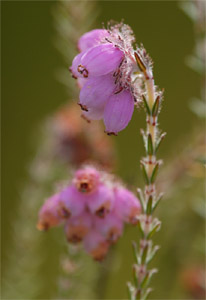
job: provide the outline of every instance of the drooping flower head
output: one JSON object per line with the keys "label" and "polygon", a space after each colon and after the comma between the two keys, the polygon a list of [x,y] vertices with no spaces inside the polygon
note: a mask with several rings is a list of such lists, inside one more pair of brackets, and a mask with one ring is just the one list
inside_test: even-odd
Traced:
{"label": "drooping flower head", "polygon": [[[79,103],[83,111],[83,115],[87,118],[93,120],[103,119],[106,128],[105,132],[109,134],[116,134],[127,126],[132,116],[134,108],[134,104],[138,102],[142,93],[141,84],[137,84],[138,79],[137,75],[139,68],[135,58],[133,45],[135,39],[131,28],[127,25],[121,23],[113,26],[108,29],[96,29],[84,34],[79,40],[78,47],[80,52],[74,59],[70,69],[73,75],[80,83],[79,85],[81,89]],[[145,53],[141,53],[145,58],[146,63],[150,63],[146,57]]]}
{"label": "drooping flower head", "polygon": [[58,193],[46,200],[39,212],[39,218],[37,226],[39,230],[46,230],[52,227],[64,224],[65,234],[68,242],[76,244],[82,241],[86,251],[96,260],[102,260],[106,255],[111,244],[115,243],[123,233],[124,223],[129,223],[134,224],[140,212],[140,204],[138,199],[128,190],[106,173],[99,170],[91,166],[86,166],[76,171],[71,182]]}

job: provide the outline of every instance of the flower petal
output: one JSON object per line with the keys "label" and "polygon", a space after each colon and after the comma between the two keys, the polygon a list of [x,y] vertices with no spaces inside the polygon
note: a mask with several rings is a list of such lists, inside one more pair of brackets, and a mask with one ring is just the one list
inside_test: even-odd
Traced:
{"label": "flower petal", "polygon": [[78,216],[84,211],[85,207],[85,198],[83,194],[82,194],[77,190],[75,186],[72,185],[67,187],[61,192],[60,196],[59,211],[60,215],[61,214],[67,218],[71,216]]}
{"label": "flower petal", "polygon": [[104,121],[106,129],[105,131],[109,134],[115,134],[115,135],[126,127],[131,119],[134,109],[134,101],[132,96],[130,92],[125,90],[121,92],[122,93],[112,95],[109,99],[105,107],[104,116]]}
{"label": "flower petal", "polygon": [[132,224],[136,224],[137,222],[137,218],[136,218],[141,212],[141,206],[139,201],[137,197],[131,192],[125,188],[121,187],[119,187],[115,189],[114,193],[115,195],[114,212],[120,219],[124,221]]}
{"label": "flower petal", "polygon": [[88,233],[92,226],[92,220],[91,215],[88,214],[88,213],[84,213],[77,217],[72,217],[69,219],[68,220],[65,225],[65,230],[66,236],[68,241],[72,243],[77,243],[81,241],[84,237]]}
{"label": "flower petal", "polygon": [[78,67],[78,71],[85,77],[89,77],[105,75],[112,72],[113,71],[118,67],[123,58],[124,54],[120,49],[116,47],[111,44],[101,44],[91,48],[83,54],[81,59],[81,63]]}
{"label": "flower petal", "polygon": [[84,247],[87,253],[88,252],[93,258],[94,259],[100,261],[104,259],[109,249],[109,244],[108,242],[101,234],[94,230],[91,230],[86,236],[83,241],[84,243]]}
{"label": "flower petal", "polygon": [[101,120],[103,118],[104,112],[104,107],[100,108],[101,109],[97,108],[90,108],[89,111],[84,111],[82,114],[83,117],[85,117],[85,119],[89,121],[92,120]]}
{"label": "flower petal", "polygon": [[107,101],[115,89],[115,85],[113,76],[111,74],[107,75],[106,75],[95,78],[92,78],[88,79],[81,91],[80,94],[80,99],[79,104],[83,107],[88,109],[88,111],[92,108],[96,108],[100,110],[104,107]]}
{"label": "flower petal", "polygon": [[109,34],[107,30],[103,29],[95,29],[97,30],[92,30],[88,32],[81,36],[81,37],[78,42],[78,47],[80,51],[84,51],[90,48],[99,44],[105,37],[109,36]]}
{"label": "flower petal", "polygon": [[115,215],[114,213],[110,213],[103,219],[96,217],[94,218],[94,222],[96,230],[102,234],[109,242],[114,243],[115,243],[122,234],[123,232],[123,220],[122,220]]}
{"label": "flower petal", "polygon": [[98,190],[88,198],[87,204],[89,209],[91,213],[101,218],[103,218],[112,210],[114,202],[114,194],[112,190],[113,189],[111,189],[105,185],[101,184],[98,188]]}
{"label": "flower petal", "polygon": [[47,199],[41,208],[39,214],[39,218],[38,222],[37,227],[39,230],[46,230],[50,228],[58,225],[61,223],[62,219],[58,212],[59,201],[60,195],[58,194],[56,194],[51,197]]}
{"label": "flower petal", "polygon": [[82,78],[84,77],[82,73],[81,75],[78,71],[78,67],[81,63],[81,60],[82,56],[87,52],[82,52],[75,56],[72,62],[72,66],[69,69],[71,72],[74,78],[77,79],[78,77],[82,77]]}

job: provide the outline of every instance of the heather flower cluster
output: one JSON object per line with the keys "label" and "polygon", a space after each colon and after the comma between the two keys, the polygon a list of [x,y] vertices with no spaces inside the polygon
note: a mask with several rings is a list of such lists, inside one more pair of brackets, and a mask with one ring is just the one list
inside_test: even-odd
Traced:
{"label": "heather flower cluster", "polygon": [[110,27],[110,29],[96,29],[86,33],[78,40],[78,48],[80,52],[74,59],[70,70],[74,78],[78,79],[78,84],[80,88],[79,104],[83,111],[83,116],[90,120],[104,120],[105,128],[106,133],[115,135],[126,127],[131,119],[134,110],[134,106],[140,99],[142,92],[141,84],[136,84],[139,79],[137,74],[141,77],[134,53],[133,44],[135,40],[132,30],[129,26],[121,23]]}
{"label": "heather flower cluster", "polygon": [[125,223],[137,224],[137,217],[141,210],[139,201],[134,194],[120,184],[111,179],[108,174],[99,171],[92,166],[86,166],[76,172],[71,183],[58,193],[46,200],[39,213],[39,218],[37,226],[39,230],[45,230],[63,224],[67,240],[71,243],[78,243],[82,241],[86,252],[90,254],[95,260],[102,260],[108,252],[110,245],[116,242],[122,234]]}

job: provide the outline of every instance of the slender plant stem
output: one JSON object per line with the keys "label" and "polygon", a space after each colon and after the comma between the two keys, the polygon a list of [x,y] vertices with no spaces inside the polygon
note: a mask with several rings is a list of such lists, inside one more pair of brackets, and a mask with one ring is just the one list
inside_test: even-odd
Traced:
{"label": "slender plant stem", "polygon": [[142,131],[146,155],[141,161],[141,165],[144,177],[146,183],[143,191],[138,189],[139,196],[142,207],[142,213],[138,218],[138,223],[141,234],[141,238],[139,244],[133,243],[134,253],[136,262],[133,266],[134,281],[135,285],[128,284],[129,290],[129,296],[131,300],[138,299],[143,300],[147,298],[152,289],[148,287],[152,275],[157,272],[157,269],[149,269],[148,265],[159,248],[159,246],[153,246],[152,235],[160,229],[161,223],[157,218],[153,217],[153,213],[159,202],[162,196],[161,194],[157,196],[156,192],[155,181],[158,171],[160,163],[157,159],[156,155],[159,145],[165,134],[159,134],[158,127],[158,117],[160,110],[160,106],[162,98],[162,93],[157,91],[154,82],[152,68],[145,63],[140,51],[136,50],[135,57],[139,68],[142,74],[143,82],[145,89],[144,94],[142,95],[146,113],[146,121],[147,125],[146,132]]}

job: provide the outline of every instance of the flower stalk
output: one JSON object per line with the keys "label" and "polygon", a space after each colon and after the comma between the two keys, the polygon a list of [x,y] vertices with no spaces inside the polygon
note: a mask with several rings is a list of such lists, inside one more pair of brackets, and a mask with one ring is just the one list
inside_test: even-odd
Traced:
{"label": "flower stalk", "polygon": [[146,155],[140,162],[145,182],[145,186],[144,191],[137,189],[142,208],[142,213],[138,218],[138,225],[141,235],[138,247],[134,241],[133,246],[135,260],[135,264],[133,265],[134,285],[128,284],[129,296],[130,300],[139,299],[143,300],[147,298],[152,289],[148,287],[150,281],[152,277],[157,271],[157,269],[149,269],[148,265],[155,255],[159,248],[159,246],[153,244],[152,237],[161,228],[161,222],[155,217],[153,217],[153,213],[162,198],[162,194],[157,195],[156,190],[155,182],[161,161],[157,159],[156,154],[160,144],[166,133],[159,134],[158,125],[158,118],[160,110],[160,106],[162,101],[162,92],[157,91],[157,89],[154,83],[152,68],[144,62],[144,58],[141,53],[141,49],[138,49],[135,53],[136,61],[142,77],[144,88],[145,88],[142,97],[146,114],[146,122],[147,124],[146,131],[140,130],[143,137]]}

